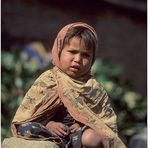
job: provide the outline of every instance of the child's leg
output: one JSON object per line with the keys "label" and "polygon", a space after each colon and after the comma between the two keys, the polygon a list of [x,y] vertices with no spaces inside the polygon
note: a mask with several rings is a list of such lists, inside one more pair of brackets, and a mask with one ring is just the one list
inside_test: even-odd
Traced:
{"label": "child's leg", "polygon": [[47,138],[53,136],[53,134],[47,129],[46,128],[46,127],[39,123],[33,122],[30,122],[26,123],[18,125],[17,129],[18,135],[20,135],[24,137],[33,138]]}
{"label": "child's leg", "polygon": [[95,131],[89,128],[85,130],[82,135],[82,143],[84,147],[85,148],[103,148],[103,145],[101,139],[95,132]]}

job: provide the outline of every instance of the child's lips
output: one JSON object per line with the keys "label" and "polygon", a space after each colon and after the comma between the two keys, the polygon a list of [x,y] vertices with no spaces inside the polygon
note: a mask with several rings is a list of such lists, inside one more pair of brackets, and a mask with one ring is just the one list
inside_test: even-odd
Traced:
{"label": "child's lips", "polygon": [[80,66],[76,65],[71,66],[72,70],[75,71],[79,71],[80,70]]}

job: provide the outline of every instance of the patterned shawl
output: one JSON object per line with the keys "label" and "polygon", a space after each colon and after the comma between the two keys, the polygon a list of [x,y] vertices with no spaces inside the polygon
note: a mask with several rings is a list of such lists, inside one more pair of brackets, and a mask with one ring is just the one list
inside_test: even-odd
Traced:
{"label": "patterned shawl", "polygon": [[[12,122],[12,132],[14,136],[19,136],[16,129],[16,126],[22,123],[31,122],[36,121],[46,125],[54,115],[57,108],[63,103],[66,108],[73,118],[78,121],[95,130],[98,134],[98,135],[102,137],[104,146],[106,148],[125,148],[125,146],[119,138],[117,133],[116,116],[109,102],[107,93],[101,85],[91,76],[90,78],[90,74],[86,74],[83,79],[77,80],[72,79],[61,70],[60,62],[59,59],[58,54],[61,49],[62,44],[65,36],[69,28],[77,26],[82,26],[87,28],[93,33],[97,40],[96,34],[93,28],[88,25],[84,23],[79,22],[79,23],[70,24],[63,28],[59,33],[54,43],[53,50],[52,48],[53,64],[56,66],[52,69],[47,71],[40,75],[40,77],[36,80],[32,86],[26,94],[21,104],[16,113]],[[45,138],[41,140],[46,140]]]}

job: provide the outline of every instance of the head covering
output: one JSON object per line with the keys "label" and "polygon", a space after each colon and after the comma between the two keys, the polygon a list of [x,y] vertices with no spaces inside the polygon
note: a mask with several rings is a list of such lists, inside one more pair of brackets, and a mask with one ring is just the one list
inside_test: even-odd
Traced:
{"label": "head covering", "polygon": [[60,68],[61,68],[59,58],[59,53],[62,47],[63,43],[64,40],[67,33],[70,28],[75,28],[73,27],[81,26],[86,28],[91,31],[94,36],[96,39],[96,41],[98,41],[96,32],[95,32],[94,28],[93,28],[89,25],[85,23],[81,22],[77,22],[75,23],[69,24],[62,28],[60,32],[58,34],[55,40],[52,50],[52,59],[53,65],[55,65]]}

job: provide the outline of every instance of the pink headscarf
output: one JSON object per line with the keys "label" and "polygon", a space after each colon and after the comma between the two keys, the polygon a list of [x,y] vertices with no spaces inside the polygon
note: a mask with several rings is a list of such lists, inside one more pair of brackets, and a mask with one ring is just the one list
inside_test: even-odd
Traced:
{"label": "pink headscarf", "polygon": [[95,37],[97,42],[97,35],[94,29],[95,28],[93,28],[87,24],[82,22],[77,22],[75,23],[69,24],[62,28],[60,32],[58,34],[55,40],[52,50],[52,61],[53,65],[55,65],[60,68],[61,68],[59,58],[59,53],[63,44],[64,39],[69,29],[74,27],[81,26],[82,26],[90,30]]}

